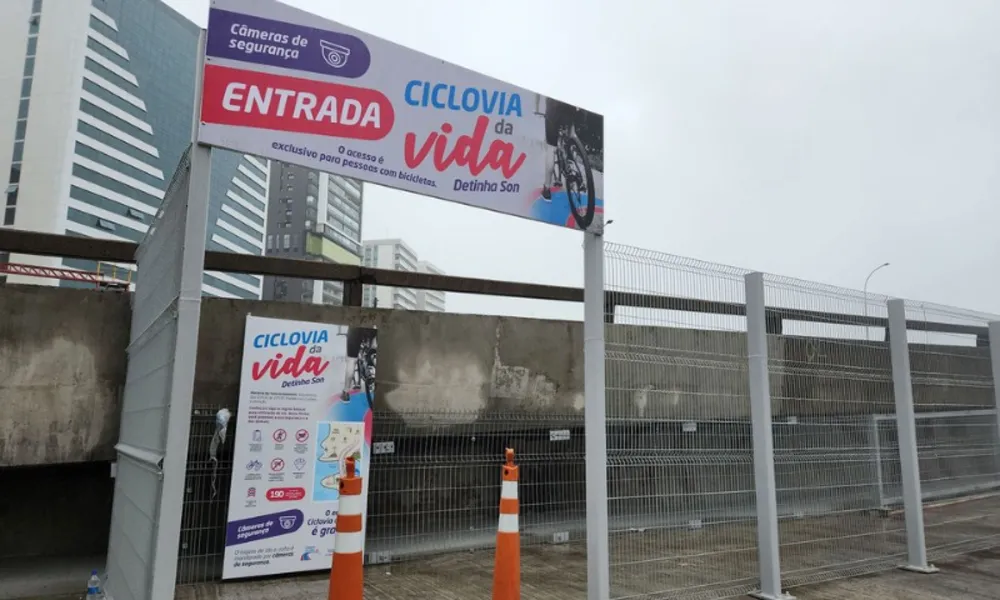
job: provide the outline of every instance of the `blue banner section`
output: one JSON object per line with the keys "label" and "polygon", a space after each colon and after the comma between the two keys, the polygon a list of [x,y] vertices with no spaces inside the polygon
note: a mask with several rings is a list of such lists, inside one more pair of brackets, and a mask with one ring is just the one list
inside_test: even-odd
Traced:
{"label": "blue banner section", "polygon": [[302,527],[304,519],[303,511],[295,509],[280,512],[257,516],[245,519],[229,522],[227,527],[226,546],[232,546],[289,534],[294,532]]}
{"label": "blue banner section", "polygon": [[213,57],[352,79],[364,76],[371,64],[371,52],[363,41],[353,35],[291,24],[279,21],[217,9],[210,9],[206,56]]}

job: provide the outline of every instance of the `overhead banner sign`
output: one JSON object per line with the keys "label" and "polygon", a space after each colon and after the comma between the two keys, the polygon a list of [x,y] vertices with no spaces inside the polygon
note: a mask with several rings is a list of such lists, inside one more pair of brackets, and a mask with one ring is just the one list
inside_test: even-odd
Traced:
{"label": "overhead banner sign", "polygon": [[345,472],[346,458],[355,457],[364,481],[363,496],[366,500],[370,459],[377,342],[375,330],[320,323],[301,322],[247,316],[240,388],[234,439],[234,460],[227,525],[223,580],[327,569],[331,566],[339,498],[339,479]]}
{"label": "overhead banner sign", "polygon": [[207,38],[199,142],[355,178],[424,195],[566,227],[597,230],[603,226],[603,116],[531,92],[271,0],[211,0]]}

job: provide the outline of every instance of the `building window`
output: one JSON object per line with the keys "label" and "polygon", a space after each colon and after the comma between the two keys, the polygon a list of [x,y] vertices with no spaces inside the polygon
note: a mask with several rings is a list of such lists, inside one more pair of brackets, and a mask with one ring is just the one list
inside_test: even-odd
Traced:
{"label": "building window", "polygon": [[20,166],[23,160],[24,141],[27,131],[27,120],[30,103],[30,95],[33,81],[32,77],[35,64],[34,56],[37,48],[37,34],[39,29],[42,0],[35,0],[32,4],[32,16],[30,22],[30,28],[24,62],[21,91],[21,99],[18,110],[10,171],[6,191],[6,205],[10,208],[5,209],[3,225],[13,225],[15,209],[17,203],[20,175]]}
{"label": "building window", "polygon": [[271,250],[273,249],[273,245],[274,237],[273,235],[268,235],[267,237],[266,248],[267,250]]}
{"label": "building window", "polygon": [[285,216],[290,219],[292,216],[292,211],[293,210],[289,209],[285,211]]}
{"label": "building window", "polygon": [[11,207],[16,206],[18,196],[19,184],[10,184],[6,189],[6,206]]}
{"label": "building window", "polygon": [[145,215],[141,212],[133,208],[129,208],[127,211],[127,215],[132,218],[141,222],[145,222]]}
{"label": "building window", "polygon": [[97,226],[103,229],[110,231],[116,231],[116,224],[106,219],[98,218],[97,222]]}
{"label": "building window", "polygon": [[306,220],[304,225],[306,230],[311,230],[313,224],[311,220]]}
{"label": "building window", "polygon": [[291,235],[289,234],[284,234],[283,237],[283,249],[287,250],[290,249],[291,245]]}

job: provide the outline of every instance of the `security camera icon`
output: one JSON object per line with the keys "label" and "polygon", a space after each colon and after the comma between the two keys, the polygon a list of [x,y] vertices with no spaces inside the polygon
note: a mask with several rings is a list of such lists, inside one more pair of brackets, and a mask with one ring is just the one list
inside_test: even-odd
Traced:
{"label": "security camera icon", "polygon": [[336,69],[340,69],[347,64],[350,54],[350,49],[344,46],[321,39],[320,44],[324,61],[330,66]]}

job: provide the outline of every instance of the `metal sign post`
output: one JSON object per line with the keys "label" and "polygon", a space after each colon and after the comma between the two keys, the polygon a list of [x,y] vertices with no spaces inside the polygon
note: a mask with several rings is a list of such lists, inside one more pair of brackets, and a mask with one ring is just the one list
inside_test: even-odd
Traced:
{"label": "metal sign post", "polygon": [[588,570],[588,600],[608,600],[610,596],[609,525],[608,518],[607,461],[605,380],[604,266],[604,247],[603,232],[584,232],[584,381],[585,403],[586,519]]}

